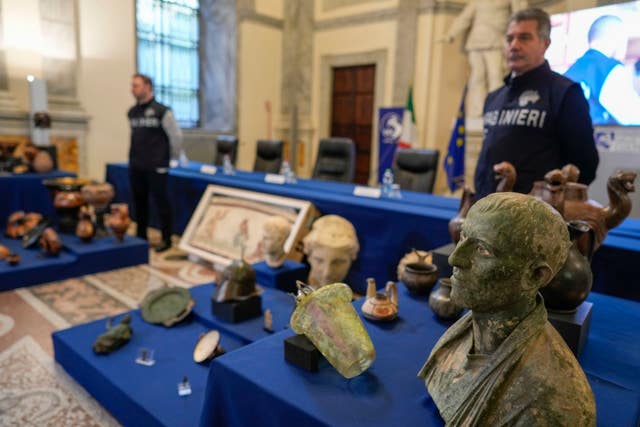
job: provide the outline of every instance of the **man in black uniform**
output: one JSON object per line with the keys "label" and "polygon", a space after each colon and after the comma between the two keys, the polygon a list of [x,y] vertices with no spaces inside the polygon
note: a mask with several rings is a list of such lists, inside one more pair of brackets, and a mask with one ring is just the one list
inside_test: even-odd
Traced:
{"label": "man in black uniform", "polygon": [[517,170],[517,179],[513,192],[528,193],[531,189],[534,181],[543,179],[545,172],[572,162],[580,169],[580,183],[588,184],[593,181],[598,163],[598,154],[594,143],[592,123],[589,114],[589,107],[583,95],[580,85],[552,71],[544,58],[544,54],[550,43],[550,21],[547,13],[539,9],[525,9],[510,16],[506,34],[505,52],[510,73],[505,79],[505,85],[487,96],[484,108],[484,139],[475,174],[475,188],[478,199],[496,190],[493,166],[503,161],[511,162]]}
{"label": "man in black uniform", "polygon": [[137,224],[137,236],[146,240],[146,233],[149,215],[149,195],[151,195],[159,216],[162,238],[162,243],[155,248],[156,252],[161,252],[171,248],[172,214],[168,196],[168,171],[171,158],[177,159],[181,148],[182,140],[182,133],[170,109],[156,101],[154,97],[152,80],[148,76],[141,74],[135,74],[132,79],[131,91],[137,102],[128,112],[128,116],[131,128],[131,143],[129,155],[129,173]]}

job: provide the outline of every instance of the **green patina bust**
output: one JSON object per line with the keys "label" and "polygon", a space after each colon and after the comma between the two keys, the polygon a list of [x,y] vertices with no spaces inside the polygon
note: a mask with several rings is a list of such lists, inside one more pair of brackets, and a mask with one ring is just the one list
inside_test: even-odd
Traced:
{"label": "green patina bust", "polygon": [[529,196],[513,193],[494,193],[480,200],[471,208],[462,229],[461,239],[449,259],[453,269],[451,299],[470,311],[446,331],[436,344],[427,361],[419,373],[447,426],[545,426],[568,425],[595,426],[595,405],[592,391],[581,368],[561,337],[547,320],[546,309],[537,291],[549,282],[564,263],[570,244],[567,228],[561,216],[548,205]]}

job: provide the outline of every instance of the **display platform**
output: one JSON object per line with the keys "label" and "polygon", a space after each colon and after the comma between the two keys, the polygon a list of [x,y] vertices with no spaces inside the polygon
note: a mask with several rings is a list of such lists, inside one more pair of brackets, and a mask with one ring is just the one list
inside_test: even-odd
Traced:
{"label": "display platform", "polygon": [[[147,323],[141,318],[140,310],[133,310],[131,326],[133,333],[131,340],[123,347],[108,355],[98,355],[93,352],[92,345],[98,335],[105,331],[106,318],[56,332],[52,336],[56,361],[124,426],[144,426],[191,427],[197,425],[202,408],[207,379],[208,364],[199,364],[193,361],[193,351],[200,334],[207,332],[210,328],[199,321],[194,315],[172,328]],[[221,331],[220,345],[228,352],[235,350],[245,343]],[[153,366],[146,366],[135,363],[141,348],[153,349],[156,362]],[[191,396],[178,396],[177,385],[186,376],[192,388]],[[122,318],[118,315],[115,322]]]}
{"label": "display platform", "polygon": [[308,268],[305,264],[296,262],[287,259],[280,267],[270,267],[263,261],[253,264],[252,266],[256,272],[256,280],[259,285],[281,290],[287,292],[297,292],[296,283],[297,280],[306,281],[308,274]]}
{"label": "display platform", "polygon": [[21,259],[18,265],[12,266],[0,260],[0,291],[43,283],[141,264],[148,263],[149,250],[148,241],[131,236],[125,236],[124,242],[118,242],[115,238],[110,236],[93,239],[90,243],[84,243],[76,236],[59,233],[63,246],[63,251],[57,256],[45,256],[37,246],[32,248],[26,249],[21,246],[21,240],[0,237],[0,243],[6,246],[13,252],[19,254]]}
{"label": "display platform", "polygon": [[[192,296],[196,303],[193,311],[195,315],[201,323],[213,329],[220,329],[237,338],[247,344],[261,339],[271,335],[271,333],[263,329],[264,323],[264,317],[262,316],[237,323],[229,323],[216,318],[212,312],[211,303],[211,297],[214,291],[214,284],[210,283],[193,287],[190,290]],[[264,287],[264,291],[261,295],[262,299],[262,308],[263,312],[268,309],[271,311],[273,320],[272,329],[277,332],[288,328],[288,323],[295,306],[295,301],[293,296],[278,290]]]}
{"label": "display platform", "polygon": [[[344,378],[326,362],[321,362],[318,373],[307,372],[283,361],[283,340],[292,335],[293,331],[284,331],[214,360],[211,365],[200,426],[212,427],[301,425],[308,426],[361,426],[365,427],[400,425],[441,426],[443,422],[417,373],[427,358],[432,347],[449,325],[437,320],[428,307],[425,298],[414,299],[403,288],[399,293],[399,320],[388,324],[363,321],[376,348],[377,358],[370,369],[363,374],[350,380]],[[599,294],[591,294],[589,299],[593,304],[593,317],[589,339],[579,360],[587,375],[596,399],[598,426],[636,426],[640,415],[640,329],[640,304]],[[362,302],[355,302],[357,309]]]}
{"label": "display platform", "polygon": [[7,173],[0,173],[0,224],[4,226],[9,215],[14,212],[20,210],[36,212],[40,213],[48,217],[54,215],[54,209],[51,197],[46,187],[42,184],[43,180],[64,177],[76,177],[74,173],[59,170],[44,174],[32,173],[19,174]]}

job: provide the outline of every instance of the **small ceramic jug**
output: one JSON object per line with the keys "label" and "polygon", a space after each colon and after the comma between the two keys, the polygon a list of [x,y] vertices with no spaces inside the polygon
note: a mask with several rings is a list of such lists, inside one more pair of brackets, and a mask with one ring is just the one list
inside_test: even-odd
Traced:
{"label": "small ceramic jug", "polygon": [[384,293],[377,292],[375,279],[369,277],[367,280],[368,284],[366,297],[361,309],[364,317],[370,320],[377,321],[389,321],[395,319],[398,314],[398,298],[397,287],[395,283],[391,281],[387,282]]}

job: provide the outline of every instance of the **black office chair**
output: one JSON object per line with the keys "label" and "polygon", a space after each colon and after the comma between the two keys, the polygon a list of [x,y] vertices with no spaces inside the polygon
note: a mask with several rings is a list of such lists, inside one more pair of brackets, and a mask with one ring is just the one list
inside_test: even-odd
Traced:
{"label": "black office chair", "polygon": [[438,168],[439,150],[423,149],[400,149],[396,151],[392,168],[394,175],[394,182],[400,185],[401,189],[428,193],[432,193]]}
{"label": "black office chair", "polygon": [[282,140],[258,140],[256,147],[256,155],[253,170],[258,172],[273,173],[279,173],[283,159],[283,146],[284,144]]}
{"label": "black office chair", "polygon": [[232,164],[234,167],[236,163],[238,144],[238,137],[231,135],[218,135],[216,138],[216,156],[214,160],[214,165],[219,166],[223,165],[224,156],[229,155]]}
{"label": "black office chair", "polygon": [[331,181],[346,182],[353,182],[355,171],[355,144],[350,138],[332,137],[320,140],[317,157],[312,176],[311,178]]}

